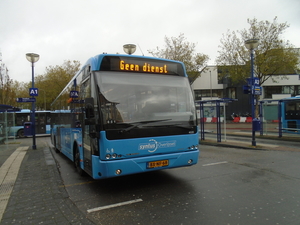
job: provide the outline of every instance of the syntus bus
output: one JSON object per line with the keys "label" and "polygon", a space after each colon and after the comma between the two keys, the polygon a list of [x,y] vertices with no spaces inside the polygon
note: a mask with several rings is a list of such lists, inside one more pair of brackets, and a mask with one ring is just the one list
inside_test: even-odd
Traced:
{"label": "syntus bus", "polygon": [[53,110],[51,138],[53,144],[57,151],[62,153],[72,160],[79,173],[85,172],[95,179],[99,179],[163,169],[190,166],[197,163],[199,154],[198,145],[199,141],[197,121],[193,95],[183,63],[176,61],[141,56],[102,54],[90,58],[59,95],[52,104]]}
{"label": "syntus bus", "polygon": [[[6,119],[7,123],[5,124],[6,130],[6,132],[8,136],[12,136],[20,138],[23,138],[32,135],[26,135],[24,132],[24,127],[27,122],[30,122],[30,118],[31,112],[29,109],[23,109],[20,111],[12,112],[8,112],[6,115]],[[49,111],[36,111],[35,114],[35,129],[36,135],[49,135],[50,133],[50,122],[51,118],[50,116],[51,112]],[[4,117],[4,115],[0,115],[0,120],[1,122],[1,117]]]}

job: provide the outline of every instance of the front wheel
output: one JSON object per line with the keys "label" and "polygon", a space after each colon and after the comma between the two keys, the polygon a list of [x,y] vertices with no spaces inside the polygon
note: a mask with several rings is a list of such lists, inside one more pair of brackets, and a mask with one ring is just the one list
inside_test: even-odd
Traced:
{"label": "front wheel", "polygon": [[74,164],[77,171],[81,176],[85,173],[84,172],[80,166],[80,155],[78,147],[76,145],[74,160]]}

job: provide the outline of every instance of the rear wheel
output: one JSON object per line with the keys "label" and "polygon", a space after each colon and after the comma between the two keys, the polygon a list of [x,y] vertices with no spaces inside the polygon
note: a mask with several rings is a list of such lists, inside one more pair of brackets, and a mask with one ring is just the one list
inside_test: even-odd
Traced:
{"label": "rear wheel", "polygon": [[74,161],[75,167],[78,173],[82,176],[84,173],[84,172],[80,166],[80,155],[79,151],[78,146],[76,146],[74,158]]}
{"label": "rear wheel", "polygon": [[57,147],[56,144],[56,138],[54,136],[54,146],[56,153],[60,153],[60,151]]}
{"label": "rear wheel", "polygon": [[25,137],[24,134],[24,129],[20,129],[19,131],[18,129],[17,136],[19,138],[24,138]]}

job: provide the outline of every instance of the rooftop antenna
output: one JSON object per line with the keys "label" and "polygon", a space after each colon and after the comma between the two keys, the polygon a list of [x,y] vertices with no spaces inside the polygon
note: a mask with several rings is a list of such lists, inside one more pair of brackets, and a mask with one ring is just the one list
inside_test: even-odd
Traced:
{"label": "rooftop antenna", "polygon": [[144,54],[142,50],[139,45],[138,43],[138,46],[143,56],[144,56]]}

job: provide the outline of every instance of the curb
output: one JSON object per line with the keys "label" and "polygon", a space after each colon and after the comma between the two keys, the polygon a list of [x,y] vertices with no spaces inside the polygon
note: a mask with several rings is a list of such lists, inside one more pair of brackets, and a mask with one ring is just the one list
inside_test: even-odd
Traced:
{"label": "curb", "polygon": [[230,148],[235,148],[249,150],[263,150],[267,151],[268,149],[263,148],[259,146],[259,145],[255,147],[240,145],[236,145],[227,143],[217,142],[213,142],[205,140],[203,140],[199,143],[202,145],[216,146]]}

